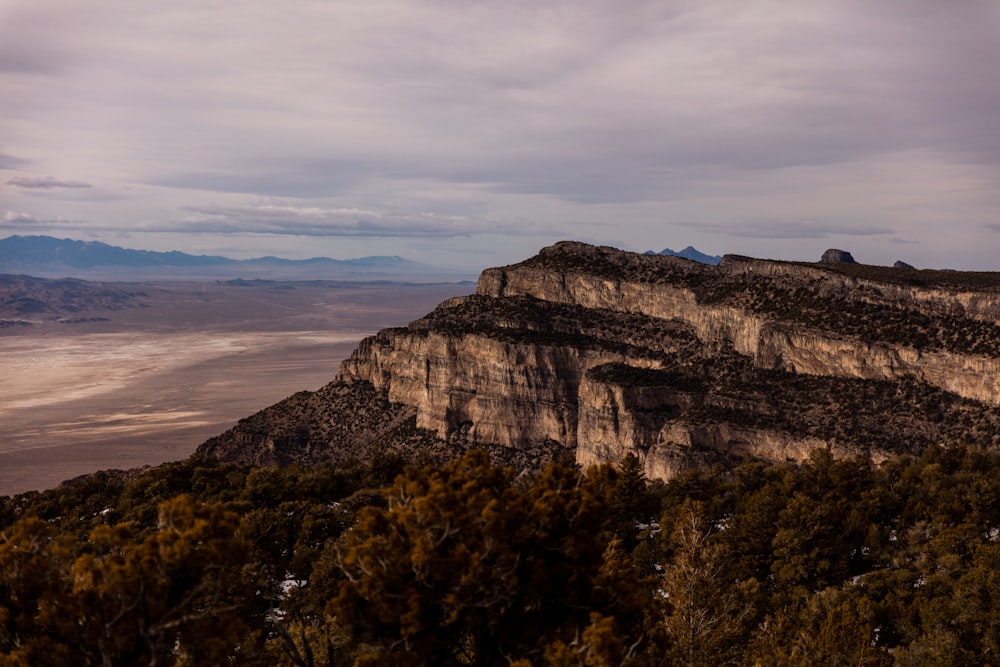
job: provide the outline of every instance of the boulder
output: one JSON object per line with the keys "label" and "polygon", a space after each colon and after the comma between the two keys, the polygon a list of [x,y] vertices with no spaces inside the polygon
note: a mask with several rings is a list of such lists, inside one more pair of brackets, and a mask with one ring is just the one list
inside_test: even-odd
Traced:
{"label": "boulder", "polygon": [[828,249],[823,254],[820,260],[821,263],[842,264],[853,264],[857,263],[852,256],[850,252],[837,249]]}

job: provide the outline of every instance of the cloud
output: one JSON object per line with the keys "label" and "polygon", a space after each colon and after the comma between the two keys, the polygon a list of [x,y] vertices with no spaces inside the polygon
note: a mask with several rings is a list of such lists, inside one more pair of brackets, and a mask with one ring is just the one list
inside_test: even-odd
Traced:
{"label": "cloud", "polygon": [[731,223],[679,223],[679,226],[695,229],[701,232],[737,237],[772,239],[819,239],[834,236],[887,236],[895,234],[895,230],[885,227],[849,227],[832,225],[813,220],[753,220]]}
{"label": "cloud", "polygon": [[25,165],[27,161],[5,153],[0,152],[0,169],[10,170],[19,168]]}
{"label": "cloud", "polygon": [[80,44],[72,35],[74,19],[71,12],[53,12],[32,3],[23,3],[20,7],[17,2],[6,5],[3,9],[3,20],[0,24],[0,72],[22,73],[30,75],[43,74],[53,74],[75,62],[72,51],[65,42],[50,39],[53,34],[63,34],[69,37],[68,42]]}
{"label": "cloud", "polygon": [[[31,161],[0,154],[0,169],[6,169],[5,208],[100,221],[101,230],[281,234],[267,241],[311,249],[309,241],[291,237],[471,239],[497,254],[529,239],[528,219],[573,237],[586,221],[591,240],[643,247],[672,244],[662,220],[724,220],[687,227],[753,247],[752,239],[790,239],[779,252],[790,252],[814,238],[866,235],[872,244],[898,242],[893,234],[939,249],[938,229],[948,224],[950,243],[985,250],[983,225],[1000,203],[1000,81],[993,71],[1000,58],[997,3],[926,0],[839,0],[835,2],[633,0],[626,11],[614,0],[501,1],[379,0],[370,3],[245,0],[237,13],[220,3],[150,3],[8,0],[0,12],[0,134],[18,139],[1,147]],[[79,174],[100,185],[50,178],[7,178],[17,173]],[[241,204],[271,197],[284,201],[266,206]],[[507,235],[484,241],[485,230]]]}
{"label": "cloud", "polygon": [[14,226],[29,225],[39,230],[79,230],[87,225],[87,221],[79,219],[70,219],[59,216],[54,218],[42,218],[32,214],[10,210],[8,210],[3,216],[2,220],[4,224]]}
{"label": "cloud", "polygon": [[449,237],[483,234],[532,234],[538,232],[537,228],[504,221],[398,210],[377,211],[355,208],[337,208],[305,207],[283,202],[269,202],[246,206],[186,206],[182,209],[193,214],[180,221],[177,230],[200,233],[243,233],[329,237]]}
{"label": "cloud", "polygon": [[11,211],[9,210],[3,215],[3,221],[6,223],[18,224],[16,223],[26,223],[31,224],[39,222],[38,218],[27,213]]}
{"label": "cloud", "polygon": [[16,177],[8,179],[6,183],[20,188],[33,189],[46,189],[65,188],[76,189],[89,188],[93,187],[91,184],[80,181],[60,180],[50,176],[48,177]]}

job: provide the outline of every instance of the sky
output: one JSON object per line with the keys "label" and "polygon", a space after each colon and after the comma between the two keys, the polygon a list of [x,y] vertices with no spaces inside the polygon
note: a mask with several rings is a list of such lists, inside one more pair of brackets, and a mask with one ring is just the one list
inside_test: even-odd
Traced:
{"label": "sky", "polygon": [[1000,0],[502,0],[147,0],[0,0],[0,238],[19,233],[101,241],[129,248],[223,255],[237,258],[389,255],[469,271],[520,261],[557,240],[572,239],[638,251],[694,246],[705,252],[815,262],[827,248],[846,249],[862,263],[1000,271]]}

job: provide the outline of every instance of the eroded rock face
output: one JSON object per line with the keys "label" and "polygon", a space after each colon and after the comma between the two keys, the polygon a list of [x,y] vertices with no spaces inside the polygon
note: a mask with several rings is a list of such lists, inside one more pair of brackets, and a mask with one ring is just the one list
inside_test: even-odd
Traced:
{"label": "eroded rock face", "polygon": [[479,335],[449,336],[435,332],[392,330],[366,340],[341,367],[340,376],[342,380],[371,382],[377,389],[386,389],[390,401],[417,407],[417,426],[433,431],[444,440],[460,432],[470,445],[493,443],[516,448],[540,441],[555,440],[570,448],[576,447],[578,390],[582,376],[589,367],[612,361],[624,361],[623,355],[608,351],[583,349],[571,346],[521,343],[493,339]]}
{"label": "eroded rock face", "polygon": [[821,263],[838,264],[854,264],[856,262],[850,252],[838,249],[828,249],[823,254],[820,260]]}
{"label": "eroded rock face", "polygon": [[[784,283],[816,286],[824,296],[847,294],[858,300],[877,305],[912,310],[932,316],[950,315],[994,323],[1000,322],[1000,290],[996,285],[1000,275],[995,273],[935,271],[926,270],[913,273],[855,264],[839,272],[832,267],[765,260],[726,254],[719,266],[720,271],[732,275],[752,275],[776,279]],[[971,289],[975,285],[983,285],[984,289]],[[879,275],[890,279],[878,280]]]}
{"label": "eroded rock face", "polygon": [[885,459],[886,453],[880,449],[824,440],[818,437],[788,432],[780,429],[735,425],[724,421],[708,423],[686,419],[683,414],[689,409],[705,402],[705,397],[683,393],[670,386],[653,386],[635,387],[586,378],[580,389],[579,424],[576,457],[578,463],[584,467],[607,462],[617,464],[627,453],[635,454],[643,464],[647,478],[666,480],[687,469],[744,457],[755,457],[775,461],[803,461],[817,448],[830,448],[835,457],[864,456],[877,462]]}
{"label": "eroded rock face", "polygon": [[[519,264],[483,271],[475,295],[449,300],[424,318],[366,339],[342,366],[335,387],[366,387],[400,415],[412,418],[415,431],[454,447],[486,446],[523,453],[569,449],[582,465],[618,461],[630,452],[639,456],[649,477],[667,479],[688,468],[750,456],[773,460],[802,460],[818,447],[828,447],[836,456],[882,457],[960,439],[992,448],[1000,446],[1000,275],[917,271],[849,264],[796,264],[727,256],[717,268],[674,257],[641,255],[569,242],[558,244]],[[385,443],[394,431],[380,427],[359,440],[321,425],[311,427],[308,447],[321,452],[323,433],[332,432],[331,447],[343,441]],[[294,449],[294,439],[276,440],[258,424],[250,441]],[[283,457],[298,461],[315,455],[283,452]],[[238,431],[226,443],[247,441]]]}
{"label": "eroded rock face", "polygon": [[[889,342],[860,340],[831,331],[825,332],[794,322],[782,322],[730,305],[699,302],[695,288],[617,280],[581,272],[555,273],[536,266],[516,266],[483,271],[476,292],[495,297],[526,295],[543,300],[636,313],[664,319],[678,319],[691,325],[701,341],[730,343],[737,352],[752,358],[761,367],[784,369],[794,372],[866,379],[892,379],[912,376],[974,400],[1000,404],[1000,356],[956,354],[947,350],[926,350]],[[857,293],[860,301],[897,310],[911,305],[917,314],[935,314],[939,311],[961,312],[974,311],[1000,335],[1000,293],[948,292],[936,289],[899,288],[888,285],[877,291],[870,287],[871,281],[844,280],[835,274],[824,287],[830,292]],[[803,273],[796,267],[775,262],[724,260],[721,270],[733,275],[767,267],[769,278],[818,280],[825,277],[817,271]]]}

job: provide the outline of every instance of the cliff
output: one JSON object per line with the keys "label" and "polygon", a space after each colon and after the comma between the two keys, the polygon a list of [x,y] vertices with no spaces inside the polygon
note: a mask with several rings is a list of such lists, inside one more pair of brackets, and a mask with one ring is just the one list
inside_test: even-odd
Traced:
{"label": "cliff", "polygon": [[[412,442],[435,442],[459,449],[477,445],[520,455],[522,462],[542,453],[571,452],[582,465],[619,460],[629,452],[639,455],[650,478],[668,478],[689,467],[725,463],[736,457],[801,460],[817,447],[829,447],[837,456],[862,455],[873,459],[960,439],[994,448],[1000,444],[1000,275],[921,271],[848,264],[796,264],[727,256],[717,268],[670,256],[642,255],[566,241],[546,249],[523,263],[483,271],[474,296],[448,300],[419,321],[366,338],[343,364],[333,387],[366,387],[410,422]],[[239,451],[266,449],[266,426],[250,439],[239,427],[207,448],[217,455],[236,456]],[[302,419],[321,435],[310,441],[308,458],[332,457],[343,441],[322,434],[311,417]],[[324,420],[351,421],[350,401]],[[383,434],[368,439],[398,442],[400,437]]]}
{"label": "cliff", "polygon": [[[482,272],[476,292],[496,298],[515,295],[678,320],[689,323],[702,341],[730,343],[737,352],[752,358],[757,366],[810,374],[876,379],[918,378],[964,397],[996,404],[1000,398],[1000,290],[975,292],[881,284],[815,268],[772,262],[743,260],[727,256],[716,273],[699,267],[645,266],[646,275],[634,276],[598,260],[598,273],[585,269],[587,254],[609,252],[571,244],[565,250],[580,255],[580,268],[551,271],[545,260],[547,254],[560,254],[560,246],[544,250],[537,261]],[[642,258],[647,263],[661,258]]]}

